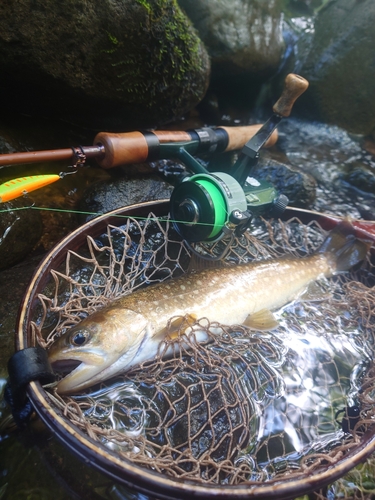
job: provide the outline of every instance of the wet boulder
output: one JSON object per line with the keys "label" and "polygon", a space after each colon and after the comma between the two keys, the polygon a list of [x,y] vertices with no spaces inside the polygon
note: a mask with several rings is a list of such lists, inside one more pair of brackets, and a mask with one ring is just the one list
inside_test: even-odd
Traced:
{"label": "wet boulder", "polygon": [[307,41],[302,37],[298,47],[298,54],[304,53],[304,60],[297,61],[299,73],[310,81],[310,87],[297,103],[297,108],[303,112],[304,116],[328,123],[337,125],[351,132],[368,135],[375,127],[375,104],[374,95],[375,85],[374,81],[375,63],[374,55],[375,35],[374,27],[375,19],[375,3],[371,0],[331,0],[318,12],[313,35],[306,33]]}
{"label": "wet boulder", "polygon": [[314,177],[310,174],[295,166],[275,159],[271,156],[263,152],[262,156],[253,170],[252,175],[258,180],[265,180],[273,185],[279,192],[287,197],[291,206],[303,208],[309,208],[316,199],[316,193],[317,183]]}
{"label": "wet boulder", "polygon": [[355,161],[345,172],[343,178],[352,186],[362,191],[370,193],[375,194],[375,162],[372,162],[372,165],[367,165],[362,162]]}
{"label": "wet boulder", "polygon": [[2,211],[0,215],[0,270],[7,269],[27,256],[32,251],[42,235],[43,226],[41,217],[39,211],[28,209],[23,209],[23,207],[27,207],[31,204],[29,200],[22,198],[2,205]]}
{"label": "wet boulder", "polygon": [[155,126],[181,115],[191,109],[203,98],[208,84],[210,68],[209,60],[205,49],[187,17],[181,11],[176,0],[47,0],[35,3],[31,0],[19,2],[0,2],[0,69],[3,76],[0,82],[0,101],[2,105],[27,113],[47,116],[98,129],[130,129]]}
{"label": "wet boulder", "polygon": [[[165,199],[169,199],[173,188],[167,183],[157,176],[143,175],[136,177],[124,177],[119,179],[115,179],[104,183],[96,183],[90,186],[85,193],[80,203],[80,210],[95,213],[99,215],[119,208],[142,202]],[[95,215],[89,215],[85,217],[85,221],[92,219]]]}
{"label": "wet boulder", "polygon": [[0,368],[0,378],[8,375],[6,369],[8,360],[14,352],[15,344],[14,334],[15,330],[18,311],[22,304],[23,295],[35,269],[41,258],[40,256],[34,256],[9,269],[4,270],[0,270]]}
{"label": "wet boulder", "polygon": [[284,42],[282,34],[282,17],[280,3],[275,0],[267,2],[260,0],[233,0],[229,2],[221,0],[179,0],[180,5],[191,19],[207,49],[212,62],[212,85],[215,90],[222,88],[223,92],[235,97],[239,91],[254,99],[253,90],[259,89],[259,85],[277,72],[284,53]]}

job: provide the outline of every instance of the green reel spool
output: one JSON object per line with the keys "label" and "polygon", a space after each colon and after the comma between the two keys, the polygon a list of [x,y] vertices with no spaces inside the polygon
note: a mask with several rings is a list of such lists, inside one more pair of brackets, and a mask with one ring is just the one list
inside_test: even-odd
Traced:
{"label": "green reel spool", "polygon": [[171,196],[170,212],[174,227],[181,236],[189,242],[214,241],[221,238],[223,234],[223,229],[233,211],[237,210],[241,212],[246,211],[247,203],[243,189],[240,185],[231,175],[220,172],[206,174],[197,174],[184,180],[174,190]]}

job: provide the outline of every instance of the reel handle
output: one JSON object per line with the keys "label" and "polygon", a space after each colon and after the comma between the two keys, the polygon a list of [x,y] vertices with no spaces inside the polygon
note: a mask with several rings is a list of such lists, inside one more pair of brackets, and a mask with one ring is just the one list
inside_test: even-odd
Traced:
{"label": "reel handle", "polygon": [[309,85],[308,81],[299,75],[291,73],[286,76],[284,83],[284,87],[282,93],[280,97],[273,107],[273,112],[278,115],[282,117],[288,117],[290,114],[294,104],[300,95],[306,91]]}

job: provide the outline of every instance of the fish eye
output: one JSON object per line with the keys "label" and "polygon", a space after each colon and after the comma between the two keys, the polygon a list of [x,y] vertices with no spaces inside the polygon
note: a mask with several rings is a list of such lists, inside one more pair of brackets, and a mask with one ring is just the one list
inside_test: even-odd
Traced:
{"label": "fish eye", "polygon": [[81,346],[83,345],[89,340],[90,336],[88,331],[86,330],[78,330],[80,331],[74,333],[71,337],[70,339],[71,343],[75,346]]}

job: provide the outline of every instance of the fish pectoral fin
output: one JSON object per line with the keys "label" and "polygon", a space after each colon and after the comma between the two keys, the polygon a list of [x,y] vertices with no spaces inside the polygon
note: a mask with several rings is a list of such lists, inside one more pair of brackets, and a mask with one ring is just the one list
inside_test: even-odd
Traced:
{"label": "fish pectoral fin", "polygon": [[176,318],[172,318],[164,328],[157,333],[157,336],[160,340],[164,339],[171,340],[175,340],[178,338],[181,331],[186,329],[194,324],[197,320],[197,316],[193,314],[186,314],[188,315],[178,317]]}
{"label": "fish pectoral fin", "polygon": [[279,324],[272,312],[268,309],[263,309],[253,314],[248,315],[243,324],[251,329],[267,331],[277,328]]}

